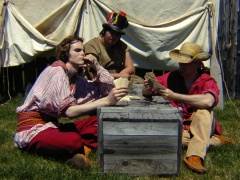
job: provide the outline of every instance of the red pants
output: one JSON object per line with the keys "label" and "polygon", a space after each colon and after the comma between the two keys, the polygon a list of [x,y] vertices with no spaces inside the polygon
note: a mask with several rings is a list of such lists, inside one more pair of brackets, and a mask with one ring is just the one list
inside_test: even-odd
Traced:
{"label": "red pants", "polygon": [[36,153],[40,155],[53,157],[57,158],[61,157],[62,158],[68,158],[78,153],[84,153],[84,145],[92,149],[97,149],[97,116],[92,116],[92,117],[70,123],[62,124],[57,128],[49,128],[41,132],[33,138],[26,150],[31,153]]}

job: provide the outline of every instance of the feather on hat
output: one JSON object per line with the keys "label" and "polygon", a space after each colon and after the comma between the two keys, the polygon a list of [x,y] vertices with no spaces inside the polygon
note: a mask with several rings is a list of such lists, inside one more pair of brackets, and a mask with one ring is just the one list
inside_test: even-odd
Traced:
{"label": "feather on hat", "polygon": [[123,29],[127,28],[128,24],[128,19],[127,21],[126,14],[124,12],[120,11],[119,13],[112,12],[108,14],[107,19],[106,17],[107,22],[102,25],[104,29],[109,28],[121,34],[122,35],[126,34],[125,33],[124,31],[123,33]]}

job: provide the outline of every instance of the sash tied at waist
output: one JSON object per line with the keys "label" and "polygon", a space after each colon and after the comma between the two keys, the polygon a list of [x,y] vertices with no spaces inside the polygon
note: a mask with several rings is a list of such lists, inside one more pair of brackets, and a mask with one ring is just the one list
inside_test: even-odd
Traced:
{"label": "sash tied at waist", "polygon": [[49,115],[37,112],[29,111],[31,112],[27,112],[19,113],[18,116],[18,121],[17,125],[18,127],[17,132],[22,132],[20,131],[31,129],[34,125],[39,124],[45,124],[49,122],[51,122],[57,126],[58,126],[58,122],[57,118],[55,118]]}

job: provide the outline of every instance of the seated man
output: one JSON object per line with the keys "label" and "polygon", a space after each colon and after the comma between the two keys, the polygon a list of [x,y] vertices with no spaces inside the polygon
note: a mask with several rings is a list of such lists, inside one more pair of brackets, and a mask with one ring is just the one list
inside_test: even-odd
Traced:
{"label": "seated man", "polygon": [[[129,47],[121,40],[121,36],[125,34],[123,30],[128,26],[128,22],[126,16],[127,15],[123,12],[116,13],[112,12],[107,15],[107,22],[102,25],[103,27],[102,31],[100,32],[100,36],[92,39],[85,44],[84,45],[86,54],[91,54],[95,56],[103,67],[108,70],[111,75],[115,79],[122,77],[122,78],[126,78],[130,79],[135,70],[132,59],[129,52]],[[90,69],[90,72],[86,72],[89,79],[92,79],[92,73]]]}
{"label": "seated man", "polygon": [[149,79],[145,80],[144,85],[142,90],[144,95],[160,94],[165,99],[169,100],[172,106],[177,107],[181,107],[183,111],[182,114],[183,129],[182,140],[183,145],[187,147],[185,162],[189,168],[196,172],[201,173],[206,172],[206,170],[203,166],[203,161],[206,155],[209,145],[219,145],[225,143],[229,143],[236,144],[232,139],[222,136],[220,127],[216,122],[213,116],[213,108],[217,105],[218,101],[219,90],[216,82],[210,75],[206,73],[205,68],[202,62],[209,59],[210,55],[204,52],[201,46],[194,43],[186,42],[181,46],[180,50],[176,49],[170,51],[170,57],[179,63],[179,69],[165,74],[156,78],[159,83],[166,87],[166,89],[153,89],[153,84]]}

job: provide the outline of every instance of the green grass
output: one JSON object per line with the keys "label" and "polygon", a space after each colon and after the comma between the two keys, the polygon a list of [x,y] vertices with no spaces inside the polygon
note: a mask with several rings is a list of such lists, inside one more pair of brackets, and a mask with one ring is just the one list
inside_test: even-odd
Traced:
{"label": "green grass", "polygon": [[[98,157],[97,152],[91,153],[89,157],[92,163],[92,167],[83,171],[76,170],[69,167],[63,163],[50,159],[43,158],[36,155],[31,155],[14,148],[13,143],[13,137],[16,130],[17,116],[15,112],[16,107],[22,104],[23,98],[15,98],[6,104],[0,107],[0,179],[40,179],[38,180],[47,179],[88,179],[99,180],[103,179],[116,180],[125,180],[129,179],[142,180],[152,180],[159,179],[159,177],[151,177],[143,176],[133,177],[128,175],[118,174],[103,174],[99,166]],[[211,147],[208,152],[204,165],[208,173],[200,175],[189,170],[182,161],[181,168],[181,172],[179,176],[161,177],[161,179],[202,179],[210,179],[214,180],[221,179],[235,180],[240,179],[240,118],[237,114],[237,110],[228,100],[224,106],[224,110],[214,110],[219,122],[221,125],[223,130],[223,134],[232,138],[238,143],[235,146],[231,145],[224,145],[217,147]],[[233,102],[237,107],[240,107],[240,99]],[[185,151],[183,151],[182,160],[184,157]]]}

